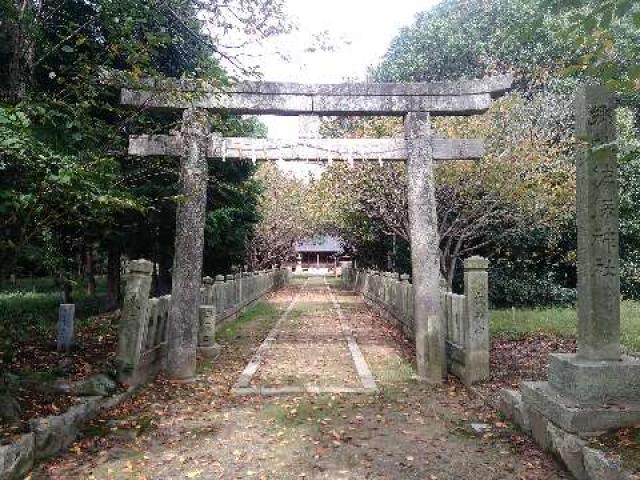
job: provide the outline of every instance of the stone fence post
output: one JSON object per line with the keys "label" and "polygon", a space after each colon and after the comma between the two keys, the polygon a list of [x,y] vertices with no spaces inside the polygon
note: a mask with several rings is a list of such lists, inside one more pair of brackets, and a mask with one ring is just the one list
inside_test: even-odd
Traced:
{"label": "stone fence post", "polygon": [[243,292],[243,287],[242,282],[243,275],[240,271],[240,273],[236,273],[234,276],[235,296],[235,304],[237,305],[241,305],[243,301],[243,297],[242,290]]}
{"label": "stone fence post", "polygon": [[476,256],[465,259],[464,264],[465,309],[463,335],[464,333],[463,343],[465,355],[465,383],[470,384],[488,378],[490,374],[489,369],[489,316],[488,293],[488,260],[482,257]]}
{"label": "stone fence post", "polygon": [[116,360],[119,380],[123,383],[128,384],[135,383],[135,376],[142,352],[146,323],[148,312],[149,297],[151,286],[153,263],[146,260],[135,260],[129,262],[122,310],[118,330],[118,352]]}
{"label": "stone fence post", "polygon": [[409,274],[400,274],[402,302],[402,309],[403,331],[407,336],[411,336],[413,332],[413,316],[412,312],[413,306],[413,287],[411,283],[411,278]]}
{"label": "stone fence post", "polygon": [[220,346],[215,342],[216,322],[216,307],[213,305],[201,305],[199,311],[199,320],[198,351],[204,358],[214,358],[218,356],[220,352]]}
{"label": "stone fence post", "polygon": [[211,305],[215,304],[215,294],[214,279],[208,276],[203,278],[202,282],[203,284],[203,293],[202,304],[207,305]]}
{"label": "stone fence post", "polygon": [[75,304],[60,304],[58,313],[57,334],[57,351],[69,353],[73,344],[75,309]]}
{"label": "stone fence post", "polygon": [[215,279],[214,288],[214,303],[216,307],[216,313],[219,315],[223,313],[225,309],[225,294],[224,275],[216,275]]}
{"label": "stone fence post", "polygon": [[234,275],[228,274],[225,277],[225,310],[230,309],[234,306],[237,301],[236,298],[236,289],[235,284]]}

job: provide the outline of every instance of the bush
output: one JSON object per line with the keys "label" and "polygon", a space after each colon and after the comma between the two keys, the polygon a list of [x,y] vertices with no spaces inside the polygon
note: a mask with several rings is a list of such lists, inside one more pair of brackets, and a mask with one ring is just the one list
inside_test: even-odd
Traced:
{"label": "bush", "polygon": [[555,280],[552,275],[543,272],[541,273],[526,270],[518,271],[502,268],[491,268],[489,275],[489,299],[493,308],[510,307],[567,306],[575,304],[577,295],[576,289],[564,287]]}

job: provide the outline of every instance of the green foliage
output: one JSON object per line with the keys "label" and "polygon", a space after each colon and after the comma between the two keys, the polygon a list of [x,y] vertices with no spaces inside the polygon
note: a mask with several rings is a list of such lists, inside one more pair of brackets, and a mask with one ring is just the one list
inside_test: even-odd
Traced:
{"label": "green foliage", "polygon": [[206,244],[204,268],[209,275],[229,273],[232,265],[240,265],[245,261],[248,255],[249,243],[259,219],[258,208],[259,197],[261,189],[257,181],[249,178],[255,169],[249,164],[235,164],[216,161],[210,165],[210,186],[208,194],[208,210],[205,229],[205,240]]}
{"label": "green foliage", "polygon": [[566,73],[594,79],[616,91],[635,94],[636,100],[640,89],[640,69],[636,63],[630,60],[640,58],[640,6],[635,0],[592,0],[584,1],[542,0],[540,12],[536,15],[537,21],[527,23],[537,29],[550,18],[561,18],[563,22],[556,22],[554,33],[557,38],[578,53],[578,60],[567,65]]}
{"label": "green foliage", "polygon": [[638,207],[640,203],[640,139],[636,134],[634,122],[634,111],[628,108],[621,108],[618,113],[619,157],[620,187],[620,230],[621,260],[621,290],[623,295],[628,298],[640,299],[640,211]]}
{"label": "green foliage", "polygon": [[[454,166],[438,169],[438,185],[455,187],[457,177],[460,185],[474,185],[469,179],[478,179],[488,190],[497,192],[505,206],[519,218],[515,231],[512,217],[507,223],[481,226],[486,236],[465,240],[476,246],[488,240],[487,248],[477,250],[491,258],[493,271],[491,296],[495,304],[537,305],[571,303],[575,297],[576,258],[572,129],[573,123],[573,96],[578,83],[586,80],[606,83],[620,94],[619,127],[621,218],[622,291],[625,296],[637,298],[640,291],[640,243],[638,214],[640,171],[637,129],[639,105],[637,60],[640,56],[639,4],[630,0],[579,1],[549,0],[446,0],[417,16],[416,22],[400,31],[380,64],[370,72],[376,81],[431,81],[475,78],[498,73],[515,72],[516,91],[498,104],[489,118],[435,119],[435,129],[451,138],[469,137],[486,138],[487,152],[484,170]],[[455,188],[451,191],[472,206],[486,198],[484,190]],[[362,125],[355,125],[357,131],[363,131]]]}
{"label": "green foliage", "polygon": [[[270,35],[284,29],[281,1],[226,2],[222,12],[214,1],[206,5],[190,0],[100,0],[93,2],[66,0],[57,3],[28,1],[0,3],[0,15],[9,20],[0,36],[0,63],[12,66],[0,75],[0,99],[19,82],[25,93],[8,105],[0,105],[0,285],[9,273],[22,270],[76,276],[77,264],[88,249],[97,248],[99,261],[105,250],[114,247],[124,255],[149,258],[159,263],[163,283],[158,289],[166,291],[173,254],[178,161],[167,158],[134,159],[126,156],[128,134],[166,132],[180,125],[180,115],[173,113],[150,114],[144,110],[128,111],[119,106],[118,82],[136,83],[145,76],[197,77],[215,85],[227,84],[229,75],[217,63],[221,53],[203,27],[202,13],[216,11],[216,15],[205,15],[219,27],[243,29],[259,23],[263,34]],[[211,274],[229,270],[232,263],[241,263],[246,254],[246,244],[256,220],[257,186],[248,179],[254,170],[250,164],[212,165],[208,192],[205,270]],[[212,128],[224,135],[265,135],[264,127],[256,120],[224,115],[211,117]],[[17,68],[22,75],[9,75]]]}
{"label": "green foliage", "polygon": [[372,73],[377,80],[414,81],[453,80],[464,78],[479,78],[487,75],[515,71],[529,82],[538,82],[544,79],[550,70],[558,69],[558,59],[572,54],[562,42],[553,35],[551,25],[554,19],[542,21],[539,27],[520,37],[513,35],[513,30],[520,30],[535,18],[540,5],[537,0],[506,0],[472,1],[446,0],[418,15],[414,24],[401,30],[392,43],[382,62]]}
{"label": "green foliage", "polygon": [[[553,276],[554,272],[545,272],[540,273],[516,268],[511,264],[503,265],[492,265],[490,272],[490,300],[491,304],[498,307],[513,306],[540,306],[563,305],[573,305],[576,301],[576,288],[564,288],[559,280]],[[547,273],[548,277],[543,276]],[[508,262],[500,262],[504,264]]]}

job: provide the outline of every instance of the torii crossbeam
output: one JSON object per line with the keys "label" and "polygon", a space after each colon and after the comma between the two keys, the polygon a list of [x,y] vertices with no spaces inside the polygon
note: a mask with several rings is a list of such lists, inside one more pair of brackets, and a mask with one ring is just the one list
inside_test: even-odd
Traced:
{"label": "torii crossbeam", "polygon": [[[246,137],[222,137],[215,135],[210,135],[207,141],[206,157],[211,158],[219,158],[225,160],[243,160],[262,161],[277,160],[356,161],[405,161],[408,157],[406,140],[399,138],[371,139],[309,139],[293,140],[261,139]],[[181,135],[141,135],[130,137],[128,154],[135,156],[181,156],[183,151],[183,140]],[[484,154],[484,143],[480,140],[452,140],[433,138],[433,161],[443,161],[463,159],[480,159]]]}
{"label": "torii crossbeam", "polygon": [[[201,279],[207,168],[206,158],[265,160],[284,160],[407,161],[409,218],[410,222],[416,352],[418,377],[440,383],[446,374],[447,365],[445,348],[446,326],[441,324],[439,313],[439,248],[433,167],[435,161],[481,158],[484,152],[483,143],[477,140],[451,140],[435,138],[431,130],[431,115],[471,115],[487,112],[492,100],[510,91],[512,80],[509,75],[478,80],[426,83],[385,83],[303,84],[268,82],[241,82],[226,88],[216,88],[198,81],[170,80],[144,80],[140,89],[123,88],[121,92],[121,104],[159,110],[184,110],[181,135],[131,136],[128,153],[139,156],[168,155],[181,157],[181,201],[178,207],[169,334],[168,372],[171,377],[181,379],[193,377],[195,370],[198,318],[198,298]],[[312,138],[295,142],[247,138],[222,138],[205,130],[205,110],[241,114],[316,115],[380,115],[405,117],[405,139],[371,139],[341,140]]]}
{"label": "torii crossbeam", "polygon": [[492,98],[500,96],[511,88],[512,78],[508,76],[498,76],[485,79],[456,82],[411,83],[375,83],[305,84],[270,82],[241,82],[229,87],[215,88],[197,81],[181,80],[146,81],[143,88],[135,90],[124,88],[121,93],[121,104],[126,105],[141,106],[158,109],[175,109],[198,108],[241,114],[314,115],[352,115],[403,116],[410,112],[429,112],[433,115],[471,115],[485,112],[490,106]]}

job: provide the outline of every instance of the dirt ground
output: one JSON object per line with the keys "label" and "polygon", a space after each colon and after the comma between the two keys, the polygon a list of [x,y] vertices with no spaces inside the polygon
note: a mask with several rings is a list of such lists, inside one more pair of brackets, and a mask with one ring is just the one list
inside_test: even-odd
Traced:
{"label": "dirt ground", "polygon": [[58,352],[56,348],[55,331],[51,331],[48,335],[30,335],[28,339],[15,346],[16,350],[10,362],[3,363],[3,352],[0,351],[0,370],[17,376],[22,381],[13,391],[20,407],[20,421],[11,425],[5,425],[0,422],[0,444],[4,441],[8,442],[17,435],[29,430],[28,421],[34,418],[61,414],[78,402],[77,398],[63,392],[50,389],[47,386],[57,380],[71,383],[104,372],[115,372],[115,353],[117,349],[117,336],[116,321],[119,313],[109,313],[94,317],[90,323],[81,324],[75,331],[75,345],[69,353]]}
{"label": "dirt ground", "polygon": [[[213,362],[202,362],[196,383],[177,386],[161,379],[125,404],[93,422],[85,431],[86,437],[74,444],[65,455],[34,470],[33,479],[237,479],[418,479],[422,480],[467,479],[551,479],[570,478],[552,458],[539,451],[526,436],[511,428],[453,378],[444,386],[430,386],[416,382],[411,347],[393,327],[377,316],[357,296],[319,278],[311,278],[273,294],[250,313],[219,331],[219,340],[223,347],[221,356]],[[288,317],[279,324],[275,341],[252,380],[252,385],[298,386],[302,384],[322,386],[354,386],[361,381],[343,330],[330,296],[332,291],[343,313],[342,322],[352,334],[377,383],[376,393],[330,393],[271,396],[233,394],[232,387],[254,353],[296,295],[300,294]],[[472,423],[487,424],[486,432],[475,434]]]}

